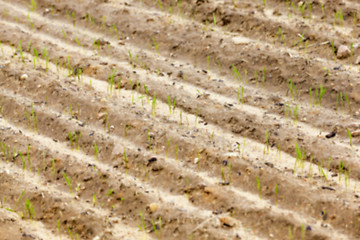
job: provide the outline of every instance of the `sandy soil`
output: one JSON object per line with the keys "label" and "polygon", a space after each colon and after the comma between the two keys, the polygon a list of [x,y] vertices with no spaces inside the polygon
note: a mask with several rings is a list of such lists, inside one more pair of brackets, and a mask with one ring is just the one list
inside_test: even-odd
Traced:
{"label": "sandy soil", "polygon": [[89,239],[93,240],[148,239],[360,239],[360,169],[359,165],[360,127],[360,20],[357,15],[360,5],[356,0],[322,0],[302,1],[258,0],[182,0],[128,0],[56,1],[0,0],[0,51],[0,240],[29,239]]}

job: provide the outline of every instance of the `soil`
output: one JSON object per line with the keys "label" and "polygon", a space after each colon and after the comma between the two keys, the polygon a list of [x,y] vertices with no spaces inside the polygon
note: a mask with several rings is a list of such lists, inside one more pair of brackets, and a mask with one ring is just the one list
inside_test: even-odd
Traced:
{"label": "soil", "polygon": [[302,1],[258,0],[195,1],[153,0],[132,1],[114,0],[73,1],[27,0],[1,1],[0,32],[1,49],[0,63],[0,240],[31,239],[265,239],[360,239],[360,233],[360,170],[359,166],[360,128],[360,27],[358,15],[360,4],[353,0]]}

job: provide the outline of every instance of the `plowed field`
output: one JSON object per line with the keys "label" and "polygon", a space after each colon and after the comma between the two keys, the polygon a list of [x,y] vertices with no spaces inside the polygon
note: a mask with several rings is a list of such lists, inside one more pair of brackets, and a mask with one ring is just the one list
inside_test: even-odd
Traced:
{"label": "plowed field", "polygon": [[55,0],[0,0],[0,228],[0,240],[65,239],[117,240],[123,239],[360,239],[360,234],[360,119],[360,23],[360,5],[357,0],[263,0],[185,0],[181,1],[169,0]]}

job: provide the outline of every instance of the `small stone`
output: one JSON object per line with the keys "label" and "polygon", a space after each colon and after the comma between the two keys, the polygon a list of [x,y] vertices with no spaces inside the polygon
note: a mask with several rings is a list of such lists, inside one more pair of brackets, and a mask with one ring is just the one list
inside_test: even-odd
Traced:
{"label": "small stone", "polygon": [[95,240],[100,240],[100,237],[98,236],[96,236],[92,239]]}
{"label": "small stone", "polygon": [[328,139],[336,136],[336,132],[333,131],[329,133],[324,137],[328,138]]}
{"label": "small stone", "polygon": [[355,61],[355,64],[359,65],[360,63],[360,56],[358,56]]}
{"label": "small stone", "polygon": [[106,113],[104,112],[100,113],[98,115],[98,120],[101,120],[105,118]]}
{"label": "small stone", "polygon": [[242,37],[233,37],[232,40],[234,44],[239,45],[245,45],[251,42],[250,41],[250,40],[246,38]]}
{"label": "small stone", "polygon": [[151,212],[153,212],[157,211],[158,207],[158,204],[156,203],[151,203],[149,206]]}
{"label": "small stone", "polygon": [[340,45],[337,51],[337,58],[340,59],[346,58],[350,56],[350,52],[351,53],[349,48],[348,47],[344,45]]}
{"label": "small stone", "polygon": [[199,162],[199,158],[195,158],[194,160],[194,164],[197,164]]}
{"label": "small stone", "polygon": [[205,186],[204,191],[204,192],[209,194],[213,194],[213,193],[215,190],[213,187],[209,186]]}
{"label": "small stone", "polygon": [[148,159],[147,163],[148,161],[147,165],[151,164],[152,163],[157,161],[157,158],[156,157],[152,157],[149,159]]}
{"label": "small stone", "polygon": [[20,80],[24,80],[23,81],[28,79],[28,75],[26,74],[22,74],[20,78]]}
{"label": "small stone", "polygon": [[360,136],[360,130],[356,130],[356,131],[351,132],[351,136],[354,137],[356,137]]}
{"label": "small stone", "polygon": [[220,220],[222,223],[224,225],[228,227],[234,227],[236,224],[236,220],[234,218],[227,216],[225,217],[221,217]]}

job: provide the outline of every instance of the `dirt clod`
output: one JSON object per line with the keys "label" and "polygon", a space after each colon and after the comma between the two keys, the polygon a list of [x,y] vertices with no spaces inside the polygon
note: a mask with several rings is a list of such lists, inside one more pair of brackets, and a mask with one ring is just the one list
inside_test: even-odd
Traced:
{"label": "dirt clod", "polygon": [[225,217],[220,217],[219,219],[221,223],[225,226],[229,227],[233,227],[236,226],[236,221],[237,223],[236,219],[235,219],[231,217],[227,216]]}

